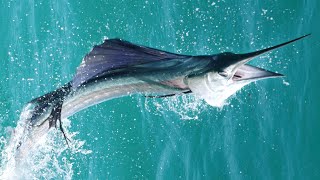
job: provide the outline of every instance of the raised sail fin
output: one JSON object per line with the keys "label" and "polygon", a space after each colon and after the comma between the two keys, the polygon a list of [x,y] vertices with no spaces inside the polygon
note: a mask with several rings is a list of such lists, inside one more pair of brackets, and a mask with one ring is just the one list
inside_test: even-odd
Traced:
{"label": "raised sail fin", "polygon": [[81,64],[78,68],[75,76],[72,82],[72,86],[73,88],[77,87],[82,84],[107,73],[116,70],[124,68],[128,68],[133,66],[145,64],[153,62],[162,61],[169,61],[173,59],[184,59],[190,56],[180,55],[168,52],[147,47],[143,46],[136,45],[129,42],[118,39],[108,39],[110,40],[105,40],[103,44],[97,45],[85,56]]}

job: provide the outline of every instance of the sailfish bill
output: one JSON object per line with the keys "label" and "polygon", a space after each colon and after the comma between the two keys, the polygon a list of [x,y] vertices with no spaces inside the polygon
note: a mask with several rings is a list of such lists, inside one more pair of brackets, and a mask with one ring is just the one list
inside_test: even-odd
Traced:
{"label": "sailfish bill", "polygon": [[243,57],[247,59],[248,58],[253,58],[255,57],[271,51],[284,46],[294,42],[311,35],[310,33],[305,35],[304,35],[295,39],[291,40],[281,44],[277,45],[264,49],[249,53],[243,54],[242,55]]}

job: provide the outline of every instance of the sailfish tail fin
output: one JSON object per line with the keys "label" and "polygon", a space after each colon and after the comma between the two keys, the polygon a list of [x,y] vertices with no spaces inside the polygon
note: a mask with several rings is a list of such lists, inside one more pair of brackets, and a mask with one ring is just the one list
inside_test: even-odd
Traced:
{"label": "sailfish tail fin", "polygon": [[68,146],[68,141],[70,141],[67,137],[63,128],[61,118],[61,114],[64,98],[67,95],[71,92],[71,83],[67,83],[67,84],[56,90],[46,94],[40,97],[31,100],[29,104],[33,104],[33,109],[30,116],[29,123],[34,128],[48,124],[48,129],[55,127],[57,128],[57,122],[59,122],[59,128],[63,134],[67,144]]}

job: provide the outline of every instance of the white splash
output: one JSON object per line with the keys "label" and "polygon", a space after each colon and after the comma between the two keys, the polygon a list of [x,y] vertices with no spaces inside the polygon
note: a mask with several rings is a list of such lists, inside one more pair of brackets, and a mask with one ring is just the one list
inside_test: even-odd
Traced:
{"label": "white splash", "polygon": [[28,111],[23,111],[17,126],[12,134],[11,139],[0,138],[1,147],[5,147],[1,152],[1,158],[0,179],[55,179],[63,177],[63,179],[72,179],[73,174],[72,163],[66,156],[74,155],[75,153],[88,154],[92,151],[83,149],[85,141],[77,140],[75,137],[79,132],[69,132],[68,130],[71,125],[70,120],[66,119],[63,120],[65,132],[71,141],[70,148],[67,146],[62,136],[60,131],[53,129],[48,131],[45,136],[36,139],[36,143],[29,150],[28,154],[23,156],[23,158],[17,158],[17,149],[16,151],[17,144],[22,139],[28,138],[25,129],[25,119],[28,115]]}
{"label": "white splash", "polygon": [[[146,98],[145,104],[144,106],[147,111],[151,112],[150,107],[156,107],[157,111],[161,113],[169,111],[169,112],[173,112],[179,116],[179,119],[184,120],[198,120],[199,118],[199,113],[200,115],[207,105],[202,101],[204,100],[195,97],[191,95],[178,95],[168,98],[164,98],[160,100],[162,101],[158,101],[154,99],[150,99]],[[153,103],[150,106],[149,103]]]}

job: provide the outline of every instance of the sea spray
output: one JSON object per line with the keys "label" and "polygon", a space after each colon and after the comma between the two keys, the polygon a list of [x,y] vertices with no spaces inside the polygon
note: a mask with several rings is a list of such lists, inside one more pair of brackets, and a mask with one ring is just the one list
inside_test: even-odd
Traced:
{"label": "sea spray", "polygon": [[71,142],[70,142],[68,147],[62,137],[61,132],[54,129],[48,130],[49,132],[45,135],[36,139],[37,141],[25,156],[19,158],[17,147],[20,141],[28,138],[28,133],[25,119],[27,119],[29,115],[28,107],[26,107],[23,112],[22,112],[16,128],[14,129],[10,139],[0,138],[1,147],[3,147],[3,151],[1,152],[1,156],[0,179],[38,179],[42,178],[47,179],[54,179],[59,178],[68,179],[72,179],[74,173],[72,168],[73,164],[70,157],[76,154],[80,153],[85,155],[91,153],[91,150],[87,150],[83,148],[85,141],[79,140],[75,137],[79,132],[69,132],[71,125],[71,121],[67,119],[62,120],[64,125],[66,133]]}

